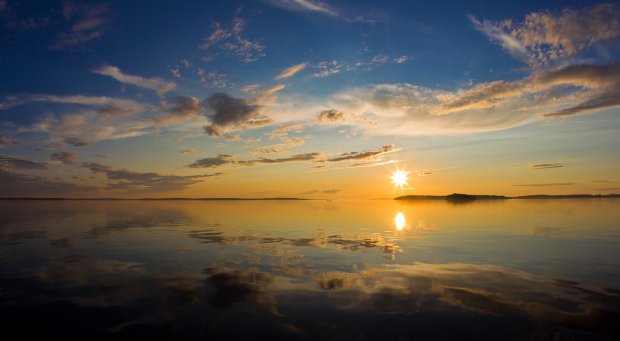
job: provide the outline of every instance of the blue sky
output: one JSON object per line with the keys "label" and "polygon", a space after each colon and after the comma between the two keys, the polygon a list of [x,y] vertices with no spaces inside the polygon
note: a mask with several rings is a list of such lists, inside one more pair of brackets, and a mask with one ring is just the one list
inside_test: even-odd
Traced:
{"label": "blue sky", "polygon": [[[155,1],[51,1],[45,2],[0,0],[0,80],[0,189],[8,196],[107,196],[130,197],[157,196],[300,196],[346,198],[387,197],[399,194],[444,194],[455,191],[506,194],[557,193],[611,193],[620,191],[619,129],[620,83],[620,6],[599,1],[509,2],[458,2],[270,0],[254,1],[186,1],[181,4]],[[409,184],[395,188],[388,178],[397,169],[409,172]]]}

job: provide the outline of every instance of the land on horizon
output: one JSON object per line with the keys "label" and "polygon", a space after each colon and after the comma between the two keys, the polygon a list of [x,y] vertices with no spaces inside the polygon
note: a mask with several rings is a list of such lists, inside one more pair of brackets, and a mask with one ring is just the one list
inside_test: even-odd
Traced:
{"label": "land on horizon", "polygon": [[[460,201],[487,200],[527,199],[568,199],[591,198],[620,198],[620,194],[569,194],[563,195],[541,194],[533,195],[513,196],[477,194],[475,195],[458,193],[454,193],[449,195],[406,195],[393,198],[382,198],[378,200],[437,200]],[[143,198],[126,198],[104,197],[100,198],[42,197],[0,197],[0,200],[110,200],[155,201],[164,201],[168,200],[187,201],[268,201],[323,200],[337,200],[339,199],[319,198],[278,197],[252,198],[228,197],[210,197],[198,198],[176,197],[152,198],[147,197]],[[378,199],[368,199],[372,201]]]}

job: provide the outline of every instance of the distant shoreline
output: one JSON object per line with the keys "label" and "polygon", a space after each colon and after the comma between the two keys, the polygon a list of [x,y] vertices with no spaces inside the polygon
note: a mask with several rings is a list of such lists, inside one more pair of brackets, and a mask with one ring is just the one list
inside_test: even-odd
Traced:
{"label": "distant shoreline", "polygon": [[467,194],[456,193],[444,196],[420,195],[407,195],[394,198],[394,200],[444,200],[454,202],[466,202],[478,200],[498,200],[521,199],[577,199],[600,198],[620,198],[620,194],[581,194],[559,195],[552,195],[544,194],[534,195],[516,196],[486,195],[473,195]]}
{"label": "distant shoreline", "polygon": [[[543,194],[519,196],[485,195],[473,195],[467,194],[455,193],[448,195],[407,195],[394,198],[385,198],[381,200],[405,200],[412,201],[435,200],[444,200],[452,202],[468,202],[478,200],[499,200],[522,199],[588,199],[611,198],[620,198],[620,194],[585,194],[553,195]],[[178,197],[154,198],[74,198],[52,197],[0,197],[0,200],[7,201],[326,201],[331,201],[336,199],[316,198],[279,197],[255,198],[219,197],[196,198]],[[378,199],[369,199],[373,201]]]}

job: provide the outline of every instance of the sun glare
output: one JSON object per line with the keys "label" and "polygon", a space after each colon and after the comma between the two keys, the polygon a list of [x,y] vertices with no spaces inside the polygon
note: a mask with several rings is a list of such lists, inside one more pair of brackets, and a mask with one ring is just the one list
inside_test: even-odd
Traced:
{"label": "sun glare", "polygon": [[409,172],[401,170],[395,170],[391,176],[392,182],[395,186],[402,187],[406,186],[408,182],[408,176]]}

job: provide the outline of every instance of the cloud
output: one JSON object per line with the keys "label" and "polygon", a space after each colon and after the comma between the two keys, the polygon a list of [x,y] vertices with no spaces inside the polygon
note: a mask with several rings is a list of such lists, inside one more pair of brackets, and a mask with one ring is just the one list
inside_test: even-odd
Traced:
{"label": "cloud", "polygon": [[160,95],[161,95],[175,88],[176,84],[172,82],[168,82],[160,78],[144,78],[144,77],[125,74],[117,67],[113,66],[103,66],[92,71],[92,72],[111,77],[124,84],[130,84],[138,87],[155,91]]}
{"label": "cloud", "polygon": [[401,64],[409,60],[409,57],[404,55],[403,55],[401,56],[400,56],[393,58],[393,62],[397,64]]}
{"label": "cloud", "polygon": [[23,159],[16,158],[8,156],[0,156],[0,169],[7,171],[14,170],[47,170],[47,164],[43,163],[35,162]]}
{"label": "cloud", "polygon": [[52,46],[53,49],[62,49],[71,48],[82,45],[93,40],[99,39],[110,26],[110,9],[107,3],[96,4],[80,3],[66,0],[63,4],[62,12],[66,20],[70,27],[65,31],[61,32]]}
{"label": "cloud", "polygon": [[5,145],[15,145],[19,144],[19,141],[15,140],[5,136],[1,136],[0,134],[0,146]]}
{"label": "cloud", "polygon": [[400,150],[400,148],[397,148],[393,145],[386,145],[374,150],[370,150],[359,152],[349,152],[340,154],[337,156],[326,160],[332,162],[336,162],[358,160],[377,160],[379,156],[389,153],[395,152]]}
{"label": "cloud", "polygon": [[61,162],[62,163],[72,165],[77,164],[77,159],[78,153],[74,152],[56,152],[51,155],[50,158],[53,161]]}
{"label": "cloud", "polygon": [[343,65],[338,63],[338,61],[334,60],[330,61],[324,61],[319,63],[314,66],[316,68],[320,70],[316,72],[312,75],[312,76],[316,78],[322,78],[330,76],[339,73],[343,67]]}
{"label": "cloud", "polygon": [[188,176],[164,175],[152,172],[137,172],[124,169],[120,169],[97,163],[87,162],[80,165],[94,173],[104,174],[108,181],[107,188],[111,190],[136,191],[152,191],[156,192],[167,191],[174,191],[181,190],[189,186],[202,182],[205,177],[221,175],[223,173]]}
{"label": "cloud", "polygon": [[513,23],[510,19],[499,22],[481,21],[470,15],[470,19],[476,28],[501,45],[513,55],[532,64],[545,64],[566,57],[575,55],[599,42],[606,41],[620,36],[620,8],[613,4],[600,4],[595,6],[578,10],[567,9],[559,13],[554,14],[547,11],[528,13],[522,22]]}
{"label": "cloud", "polygon": [[[295,112],[301,117],[308,117],[322,111],[321,107],[334,108],[346,113],[349,118],[360,118],[356,120],[348,120],[348,124],[358,125],[369,133],[377,135],[426,135],[492,131],[507,129],[544,119],[588,113],[606,109],[620,107],[620,63],[603,65],[586,64],[566,66],[544,71],[536,71],[524,78],[512,81],[499,81],[480,83],[454,91],[434,89],[407,83],[393,84],[382,84],[350,89],[335,94],[321,102],[314,101],[305,106],[290,102],[289,106],[280,104],[281,112]],[[275,119],[283,117],[279,112],[270,112]]]}
{"label": "cloud", "polygon": [[225,88],[231,86],[231,85],[226,74],[217,71],[213,71],[207,72],[201,67],[196,70],[202,84],[206,87],[211,88]]}
{"label": "cloud", "polygon": [[303,70],[307,65],[307,63],[301,63],[292,66],[282,71],[281,73],[276,76],[276,80],[288,78]]}
{"label": "cloud", "polygon": [[98,107],[96,112],[103,117],[108,118],[122,116],[126,116],[144,111],[146,106],[131,99],[117,98],[102,96],[91,96],[77,95],[67,96],[45,95],[33,95],[20,98],[16,98],[10,101],[4,103],[0,103],[0,110],[7,109],[17,106],[33,102],[43,102],[92,106]]}
{"label": "cloud", "polygon": [[273,121],[269,118],[261,114],[262,105],[253,104],[247,100],[232,97],[225,93],[216,93],[205,99],[204,103],[210,110],[206,115],[212,123],[204,128],[209,136],[222,136],[228,130],[237,130],[258,127],[266,125]]}
{"label": "cloud", "polygon": [[77,147],[83,147],[91,145],[92,143],[81,138],[73,136],[63,136],[63,142],[69,145]]}
{"label": "cloud", "polygon": [[193,148],[182,148],[179,150],[179,154],[186,155],[192,155],[196,153],[196,150]]}
{"label": "cloud", "polygon": [[232,155],[228,154],[219,154],[217,157],[205,158],[197,160],[191,164],[186,167],[192,168],[212,168],[235,163]]}
{"label": "cloud", "polygon": [[252,151],[252,154],[273,154],[281,152],[287,149],[302,145],[305,143],[303,138],[295,136],[290,136],[291,133],[299,133],[312,123],[307,124],[289,124],[281,125],[266,134],[268,136],[272,139],[276,139],[281,141],[281,143],[267,146],[262,146]]}
{"label": "cloud", "polygon": [[542,187],[561,186],[571,186],[575,184],[576,183],[568,182],[566,183],[543,183],[523,184],[513,184],[513,186],[522,187]]}
{"label": "cloud", "polygon": [[220,154],[216,157],[206,158],[200,159],[187,166],[191,168],[209,168],[218,167],[226,165],[231,165],[252,166],[264,164],[276,164],[293,162],[314,161],[320,160],[321,153],[312,152],[314,153],[295,154],[291,156],[279,158],[267,158],[263,157],[254,159],[235,161],[232,155],[226,154]]}
{"label": "cloud", "polygon": [[299,12],[313,12],[335,17],[338,16],[338,12],[334,9],[327,5],[319,1],[313,0],[263,0],[266,2],[274,6],[275,6],[292,11]]}
{"label": "cloud", "polygon": [[228,28],[217,22],[212,22],[212,32],[203,42],[199,47],[204,50],[210,50],[216,47],[224,52],[231,53],[235,55],[245,62],[253,62],[260,58],[265,56],[264,51],[266,47],[259,42],[250,40],[241,35],[247,22],[242,18],[236,16]]}
{"label": "cloud", "polygon": [[321,122],[325,123],[325,122],[329,123],[334,122],[344,121],[344,112],[335,110],[333,109],[329,109],[331,110],[325,110],[319,113],[318,117],[318,121]]}
{"label": "cloud", "polygon": [[545,163],[543,164],[535,164],[531,165],[531,168],[536,170],[545,169],[558,168],[562,168],[566,166],[564,164],[556,163]]}
{"label": "cloud", "polygon": [[62,181],[54,181],[38,176],[15,173],[0,167],[0,192],[2,197],[19,196],[31,196],[45,194],[51,194],[55,196],[62,194],[77,192],[92,192],[98,189],[97,187],[80,185]]}
{"label": "cloud", "polygon": [[188,96],[177,96],[170,99],[162,101],[159,105],[159,108],[163,114],[152,119],[158,129],[162,125],[172,122],[189,119],[197,115],[203,111],[203,108],[199,100],[194,97]]}
{"label": "cloud", "polygon": [[341,191],[340,189],[329,189],[327,190],[315,190],[299,193],[302,194],[308,195],[315,194],[335,194]]}
{"label": "cloud", "polygon": [[287,157],[271,159],[272,158],[264,158],[264,157],[256,159],[248,160],[238,161],[235,163],[242,165],[251,166],[259,164],[275,164],[292,162],[309,161],[313,161],[318,160],[321,154],[314,152],[310,153],[298,154]]}
{"label": "cloud", "polygon": [[24,132],[32,132],[45,133],[49,136],[50,144],[55,144],[61,141],[74,146],[86,146],[102,140],[109,140],[122,139],[130,137],[140,136],[152,132],[152,125],[151,121],[141,119],[131,120],[121,117],[113,119],[105,118],[93,111],[84,111],[79,114],[66,114],[58,118],[51,116],[45,116],[37,121],[31,126],[19,129]]}

